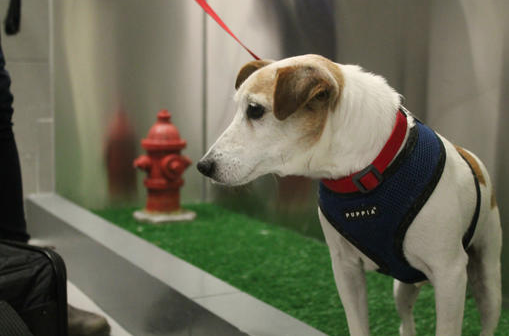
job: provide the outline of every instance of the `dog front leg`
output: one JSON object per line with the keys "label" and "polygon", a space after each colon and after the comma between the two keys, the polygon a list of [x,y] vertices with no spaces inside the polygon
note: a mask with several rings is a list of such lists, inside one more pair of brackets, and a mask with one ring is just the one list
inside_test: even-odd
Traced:
{"label": "dog front leg", "polygon": [[359,260],[359,264],[353,264],[350,262],[345,262],[340,259],[339,255],[335,253],[331,249],[331,256],[334,275],[338,292],[346,314],[349,331],[351,336],[365,336],[369,335],[369,327],[368,312],[367,295],[365,273]]}
{"label": "dog front leg", "polygon": [[461,258],[450,264],[450,267],[442,267],[439,269],[432,269],[432,279],[430,279],[434,287],[435,293],[435,299],[437,320],[436,331],[436,336],[460,336],[462,327],[467,279],[466,265],[467,261],[466,255],[463,251]]}
{"label": "dog front leg", "polygon": [[400,336],[416,336],[415,324],[412,310],[416,301],[418,295],[420,291],[420,288],[413,284],[404,283],[394,279],[394,283],[393,287],[394,297],[397,311],[401,319],[401,324],[399,330]]}
{"label": "dog front leg", "polygon": [[339,295],[345,311],[350,335],[355,336],[365,336],[369,335],[369,327],[367,298],[366,281],[362,263],[355,251],[353,246],[348,243],[334,228],[325,217],[319,207],[318,213],[323,232],[330,252],[334,276]]}

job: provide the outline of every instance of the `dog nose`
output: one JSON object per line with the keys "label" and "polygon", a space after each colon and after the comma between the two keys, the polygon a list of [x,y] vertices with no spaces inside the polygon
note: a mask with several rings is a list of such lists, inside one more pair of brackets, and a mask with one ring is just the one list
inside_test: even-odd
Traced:
{"label": "dog nose", "polygon": [[204,175],[208,177],[211,177],[215,170],[216,166],[216,164],[214,160],[208,159],[203,159],[198,162],[197,167],[198,171]]}

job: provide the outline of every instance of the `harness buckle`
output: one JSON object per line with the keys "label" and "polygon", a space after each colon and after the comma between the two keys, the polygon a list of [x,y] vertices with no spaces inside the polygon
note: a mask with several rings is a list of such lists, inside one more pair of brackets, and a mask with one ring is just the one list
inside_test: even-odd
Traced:
{"label": "harness buckle", "polygon": [[[378,186],[383,180],[383,176],[376,167],[372,164],[371,164],[359,172],[355,174],[352,178],[352,181],[357,188],[358,188],[361,193],[367,193]],[[377,182],[377,183],[374,187],[370,189],[366,188],[362,182],[360,180],[365,177],[365,176],[370,173],[376,178]]]}

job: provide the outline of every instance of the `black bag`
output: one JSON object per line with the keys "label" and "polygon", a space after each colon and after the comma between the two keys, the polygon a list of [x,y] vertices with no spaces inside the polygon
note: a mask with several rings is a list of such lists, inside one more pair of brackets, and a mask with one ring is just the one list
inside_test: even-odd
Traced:
{"label": "black bag", "polygon": [[[66,272],[65,265],[61,257],[55,252],[47,248],[42,248],[15,242],[0,240],[0,315],[4,316],[3,321],[0,321],[0,336],[9,335],[17,336],[22,334],[7,334],[7,329],[14,325],[20,325],[14,319],[12,311],[9,311],[9,305],[18,314],[34,336],[67,336],[67,305]],[[13,318],[9,325],[9,317]],[[1,331],[3,325],[4,332]]]}

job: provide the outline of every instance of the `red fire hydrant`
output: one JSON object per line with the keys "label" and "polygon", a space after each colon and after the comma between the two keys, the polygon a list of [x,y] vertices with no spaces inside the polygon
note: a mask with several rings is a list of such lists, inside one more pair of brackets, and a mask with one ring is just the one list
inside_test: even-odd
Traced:
{"label": "red fire hydrant", "polygon": [[146,138],[141,141],[142,147],[147,151],[147,155],[140,155],[134,162],[135,167],[146,171],[148,174],[144,181],[144,184],[148,191],[148,196],[146,207],[143,211],[137,211],[133,214],[138,220],[156,223],[179,220],[189,220],[194,218],[194,213],[184,210],[180,208],[180,196],[179,189],[184,183],[182,175],[186,168],[191,164],[191,160],[185,156],[181,155],[180,152],[186,145],[186,141],[181,138],[178,129],[170,122],[171,114],[166,110],[161,110],[157,116],[158,120],[151,128]]}

